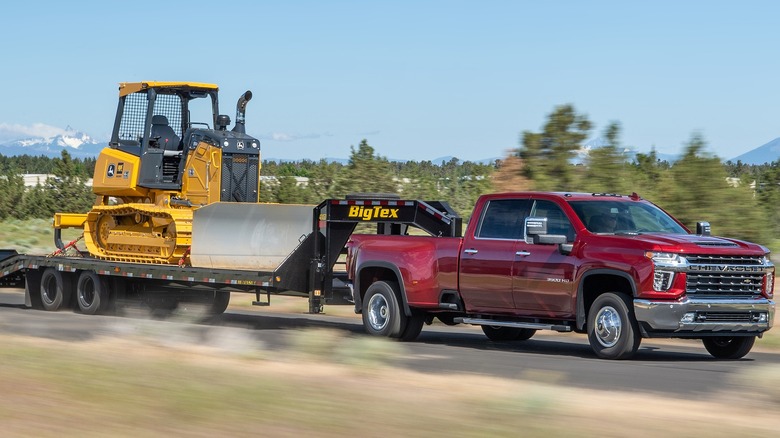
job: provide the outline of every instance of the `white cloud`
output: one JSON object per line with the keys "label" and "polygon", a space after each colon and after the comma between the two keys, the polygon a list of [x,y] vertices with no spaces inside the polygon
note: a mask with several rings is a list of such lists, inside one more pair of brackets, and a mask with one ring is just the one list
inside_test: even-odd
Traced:
{"label": "white cloud", "polygon": [[58,135],[63,135],[69,132],[65,129],[40,123],[35,123],[31,125],[12,124],[6,123],[0,123],[0,142],[12,141],[34,137],[51,138]]}
{"label": "white cloud", "polygon": [[271,133],[270,137],[272,140],[279,141],[291,141],[295,139],[295,137],[289,134],[280,132],[273,132],[275,133]]}
{"label": "white cloud", "polygon": [[293,134],[282,132],[274,132],[269,134],[258,137],[262,140],[268,140],[281,141],[283,142],[300,140],[305,139],[317,139],[323,136],[329,137],[333,135],[329,133],[321,134],[312,133],[303,135]]}

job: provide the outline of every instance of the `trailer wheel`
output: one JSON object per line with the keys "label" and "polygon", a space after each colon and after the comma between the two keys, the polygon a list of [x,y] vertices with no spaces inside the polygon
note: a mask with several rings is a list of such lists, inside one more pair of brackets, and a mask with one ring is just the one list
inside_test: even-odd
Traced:
{"label": "trailer wheel", "polygon": [[746,337],[707,337],[702,339],[704,345],[708,352],[714,357],[720,359],[740,359],[750,352],[755,342],[756,336],[748,336]]}
{"label": "trailer wheel", "polygon": [[397,293],[398,285],[393,282],[378,281],[370,285],[363,301],[363,305],[362,318],[364,327],[368,333],[377,336],[383,336],[393,338],[400,338],[406,328],[407,317],[402,312],[400,307]]}
{"label": "trailer wheel", "polygon": [[214,291],[214,296],[212,301],[210,302],[210,306],[208,310],[208,315],[214,316],[223,314],[226,310],[229,304],[231,295],[230,296],[230,292],[220,291]]}
{"label": "trailer wheel", "polygon": [[93,271],[82,271],[77,282],[77,303],[82,313],[92,315],[103,313],[107,309],[109,302],[109,289],[106,280]]}
{"label": "trailer wheel", "polygon": [[588,314],[587,329],[590,346],[597,356],[606,359],[626,359],[632,356],[638,349],[641,339],[632,306],[627,296],[615,293],[604,293],[596,298],[591,307]]}
{"label": "trailer wheel", "polygon": [[57,311],[64,307],[69,306],[73,288],[70,276],[51,267],[44,270],[40,282],[40,295],[43,308],[48,311]]}

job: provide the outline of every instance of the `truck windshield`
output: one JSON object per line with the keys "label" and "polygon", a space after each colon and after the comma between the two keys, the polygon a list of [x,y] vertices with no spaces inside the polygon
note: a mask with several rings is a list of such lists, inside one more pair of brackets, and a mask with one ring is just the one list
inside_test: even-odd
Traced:
{"label": "truck windshield", "polygon": [[596,201],[571,201],[570,204],[580,219],[586,226],[589,231],[596,233],[621,234],[664,233],[688,234],[686,230],[667,214],[653,204],[642,202],[632,202],[608,200],[600,200]]}

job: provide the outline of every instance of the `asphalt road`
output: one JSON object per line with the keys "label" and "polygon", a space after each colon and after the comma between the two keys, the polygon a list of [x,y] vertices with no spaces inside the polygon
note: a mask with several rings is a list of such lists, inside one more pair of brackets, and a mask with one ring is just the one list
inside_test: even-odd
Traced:
{"label": "asphalt road", "polygon": [[[738,361],[722,361],[713,359],[698,341],[644,340],[637,355],[631,361],[609,361],[597,359],[590,349],[584,335],[540,332],[530,340],[522,342],[498,343],[489,341],[478,328],[467,326],[451,327],[435,325],[425,327],[417,342],[403,343],[406,353],[396,364],[420,372],[453,377],[456,382],[458,374],[475,374],[517,379],[535,379],[573,387],[607,390],[637,391],[705,400],[719,392],[744,390],[735,380],[738,374],[762,365],[780,365],[780,355],[755,351]],[[216,326],[229,328],[236,336],[259,340],[270,350],[286,348],[290,332],[306,328],[328,328],[341,331],[350,336],[366,336],[359,319],[333,316],[268,312],[260,309],[230,310],[213,321],[198,324],[164,321],[144,320],[144,324],[159,325],[163,333],[170,324],[177,324],[177,332],[190,332],[195,340]],[[55,312],[36,311],[25,307],[23,290],[0,291],[0,332],[77,342],[90,339],[97,333],[112,333],[116,326],[135,319],[131,317],[81,315],[69,311]]]}

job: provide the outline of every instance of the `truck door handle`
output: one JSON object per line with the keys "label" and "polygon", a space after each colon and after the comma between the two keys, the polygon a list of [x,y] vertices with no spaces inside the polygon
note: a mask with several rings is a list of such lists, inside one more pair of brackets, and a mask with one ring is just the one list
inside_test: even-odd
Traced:
{"label": "truck door handle", "polygon": [[463,251],[467,254],[474,254],[478,253],[478,250],[476,249],[466,249]]}
{"label": "truck door handle", "polygon": [[532,254],[529,251],[521,250],[516,252],[515,255],[520,256],[524,256],[522,257],[529,256]]}

